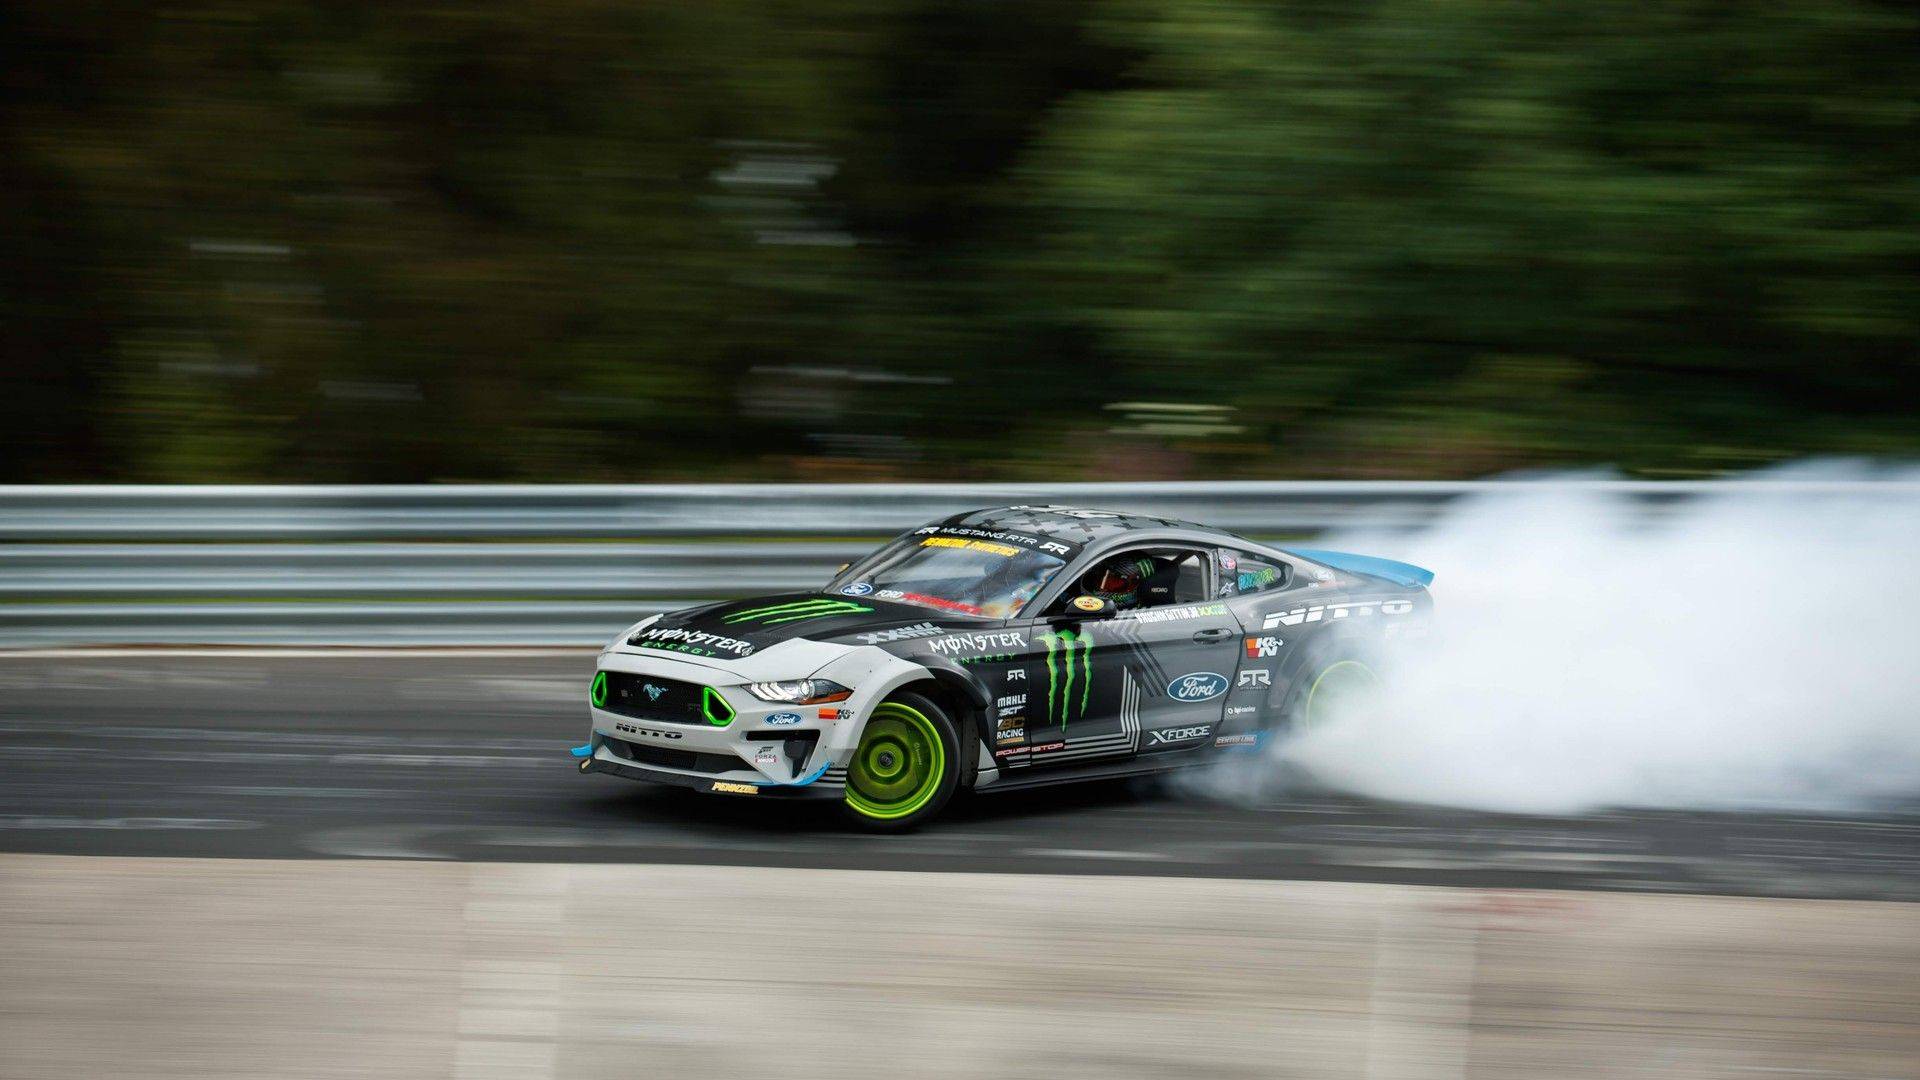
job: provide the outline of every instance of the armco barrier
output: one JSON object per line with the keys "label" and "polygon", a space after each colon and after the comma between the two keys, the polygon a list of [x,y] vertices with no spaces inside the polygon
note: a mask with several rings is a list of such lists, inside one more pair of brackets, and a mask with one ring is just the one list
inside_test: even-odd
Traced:
{"label": "armco barrier", "polygon": [[[409,645],[450,644],[597,644],[639,616],[705,599],[809,587],[883,538],[955,511],[990,505],[1049,503],[1107,507],[1202,521],[1256,537],[1297,537],[1356,527],[1396,530],[1418,527],[1457,499],[1512,493],[1522,482],[1286,482],[1031,484],[391,486],[0,486],[0,647],[141,643]],[[1803,482],[1683,483],[1553,481],[1558,492],[1628,496],[1651,511],[1706,493],[1885,495],[1920,498],[1920,485]]]}

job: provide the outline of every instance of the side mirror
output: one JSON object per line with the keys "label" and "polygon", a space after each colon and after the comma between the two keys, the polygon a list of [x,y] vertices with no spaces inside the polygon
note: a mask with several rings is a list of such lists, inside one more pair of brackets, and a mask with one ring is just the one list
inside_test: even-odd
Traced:
{"label": "side mirror", "polygon": [[1071,600],[1067,607],[1067,615],[1089,618],[1106,618],[1115,615],[1118,609],[1112,600],[1092,595],[1080,595]]}

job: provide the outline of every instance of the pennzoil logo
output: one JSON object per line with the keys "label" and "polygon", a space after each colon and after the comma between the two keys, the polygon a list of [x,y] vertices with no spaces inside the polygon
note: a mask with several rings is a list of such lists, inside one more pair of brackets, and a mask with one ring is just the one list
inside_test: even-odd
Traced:
{"label": "pennzoil logo", "polygon": [[747,795],[759,795],[759,787],[755,785],[720,781],[714,781],[709,790],[715,793],[725,793]]}
{"label": "pennzoil logo", "polygon": [[767,626],[837,615],[872,613],[872,607],[843,600],[819,598],[739,611],[723,616],[722,623],[729,624],[758,623]]}
{"label": "pennzoil logo", "polygon": [[1095,646],[1089,631],[1064,631],[1039,635],[1039,641],[1045,647],[1048,676],[1048,723],[1056,722],[1064,728],[1071,719],[1084,717],[1089,703],[1092,679],[1091,655]]}

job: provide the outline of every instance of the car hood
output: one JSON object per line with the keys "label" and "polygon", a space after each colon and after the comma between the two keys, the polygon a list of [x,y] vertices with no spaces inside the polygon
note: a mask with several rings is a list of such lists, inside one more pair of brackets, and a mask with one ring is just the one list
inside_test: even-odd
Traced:
{"label": "car hood", "polygon": [[950,614],[873,598],[807,593],[792,593],[719,603],[667,614],[624,639],[625,647],[683,655],[691,659],[742,660],[777,644],[796,639],[851,645],[880,645],[939,635],[954,629],[982,629],[998,625],[995,621]]}

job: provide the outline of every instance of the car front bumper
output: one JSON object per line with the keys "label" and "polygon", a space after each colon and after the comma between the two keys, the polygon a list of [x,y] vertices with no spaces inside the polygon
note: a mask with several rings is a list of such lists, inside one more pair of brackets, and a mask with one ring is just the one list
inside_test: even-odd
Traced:
{"label": "car front bumper", "polygon": [[777,783],[749,770],[738,770],[718,775],[704,775],[650,766],[601,756],[600,747],[595,746],[595,753],[580,760],[578,767],[581,773],[603,773],[628,779],[679,786],[712,794],[774,797],[794,799],[838,800],[844,797],[845,771],[830,768],[808,783]]}

